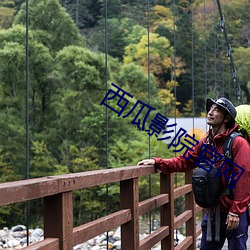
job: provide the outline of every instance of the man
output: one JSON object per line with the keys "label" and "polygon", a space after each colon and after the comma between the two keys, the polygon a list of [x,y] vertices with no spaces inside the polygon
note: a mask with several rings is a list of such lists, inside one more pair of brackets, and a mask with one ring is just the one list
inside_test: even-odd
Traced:
{"label": "man", "polygon": [[[247,249],[246,243],[248,236],[248,230],[247,207],[250,200],[250,147],[248,142],[240,136],[237,136],[234,140],[232,146],[233,162],[245,170],[234,187],[234,196],[229,198],[226,192],[220,196],[220,240],[215,242],[215,229],[214,214],[212,214],[212,241],[207,241],[207,222],[208,214],[205,215],[202,221],[202,231],[201,250],[221,250],[227,237],[228,241],[228,250],[243,250]],[[202,145],[205,144],[213,149],[213,151],[223,155],[223,146],[226,139],[231,133],[238,130],[238,125],[235,124],[236,110],[233,104],[227,99],[222,97],[216,100],[207,99],[206,103],[207,115],[207,124],[210,125],[210,129],[201,141],[194,147],[186,153],[186,157],[180,156],[175,158],[169,159],[156,158],[143,160],[138,163],[138,165],[155,165],[157,169],[166,174],[177,172],[183,172],[192,170],[196,167],[195,163],[202,151]],[[226,188],[227,182],[223,173],[221,176],[221,182],[222,190]],[[218,161],[214,164],[218,169],[221,165],[222,161]],[[234,173],[238,172],[238,168],[233,166]],[[205,156],[211,158],[213,157],[209,154]]]}

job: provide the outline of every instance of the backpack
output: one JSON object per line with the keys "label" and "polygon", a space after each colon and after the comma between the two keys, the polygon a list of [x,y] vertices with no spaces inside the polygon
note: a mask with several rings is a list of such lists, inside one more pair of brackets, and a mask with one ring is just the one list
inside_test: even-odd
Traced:
{"label": "backpack", "polygon": [[[196,203],[200,206],[204,208],[208,208],[215,207],[219,202],[220,195],[226,190],[222,190],[221,187],[220,178],[215,176],[219,168],[214,167],[210,170],[211,167],[205,163],[201,163],[199,167],[193,171],[192,182],[193,191]],[[242,134],[237,132],[232,132],[227,138],[223,146],[223,155],[228,159],[232,160],[232,156],[231,151],[233,140],[238,136],[242,136]],[[230,198],[233,199],[233,189],[229,189],[227,192]]]}
{"label": "backpack", "polygon": [[[192,178],[192,186],[195,200],[198,205],[204,208],[208,208],[207,227],[207,232],[206,241],[212,241],[212,237],[211,214],[211,208],[215,207],[215,241],[220,242],[220,208],[219,199],[222,193],[226,193],[224,189],[222,191],[220,179],[216,174],[219,168],[214,167],[210,170],[211,167],[205,163],[201,163],[200,166],[202,166],[194,170]],[[223,146],[223,153],[226,158],[232,159],[231,151],[233,140],[238,136],[242,136],[241,133],[234,132],[228,136]],[[227,195],[233,200],[233,190],[226,187]]]}
{"label": "backpack", "polygon": [[250,109],[250,105],[240,105],[236,107],[237,114],[235,120],[236,122],[239,126],[239,130],[243,135],[246,140],[250,143]]}
{"label": "backpack", "polygon": [[[246,140],[250,143],[250,105],[240,105],[236,107],[237,115],[235,120],[238,125],[239,125],[239,129],[243,135]],[[250,200],[248,206],[247,212],[248,210],[248,222],[250,226]]]}

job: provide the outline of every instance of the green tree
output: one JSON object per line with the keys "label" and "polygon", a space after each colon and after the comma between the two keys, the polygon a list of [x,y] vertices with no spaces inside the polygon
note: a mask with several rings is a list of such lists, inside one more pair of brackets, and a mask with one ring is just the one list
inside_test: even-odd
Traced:
{"label": "green tree", "polygon": [[[128,46],[128,42],[127,37],[131,34],[133,27],[135,23],[132,19],[126,18],[125,17],[121,19],[115,18],[111,18],[107,19],[107,53],[111,56],[115,58],[119,58],[121,61],[124,54],[124,49],[127,44]],[[92,50],[96,51],[105,52],[106,48],[105,47],[105,43],[103,39],[105,30],[104,29],[105,25],[104,23],[105,19],[101,19],[98,25],[91,30],[87,35],[88,47]]]}
{"label": "green tree", "polygon": [[249,102],[250,100],[250,95],[249,97],[250,89],[250,74],[249,70],[250,64],[248,59],[250,55],[250,48],[238,47],[240,48],[235,49],[234,55],[235,61],[236,66],[239,77],[240,75],[240,80],[238,77],[238,81],[240,81],[241,86],[244,91],[245,96],[246,95],[244,99],[247,99],[244,101]]}
{"label": "green tree", "polygon": [[30,162],[30,174],[31,178],[38,177],[42,177],[52,175],[56,174],[54,168],[56,164],[56,161],[48,150],[47,147],[44,142],[33,141],[32,143],[31,150],[33,152],[33,156]]}
{"label": "green tree", "polygon": [[[36,31],[36,39],[54,52],[60,50],[66,46],[73,45],[84,45],[84,41],[73,21],[70,16],[62,6],[60,5],[58,0],[42,0],[38,2],[34,0],[30,0],[29,3],[29,18],[30,22],[29,26],[30,30]],[[26,25],[26,7],[24,3],[15,18],[14,24],[19,24]]]}
{"label": "green tree", "polygon": [[61,4],[65,7],[70,14],[76,25],[79,29],[87,29],[91,28],[96,25],[99,19],[100,19],[101,9],[101,5],[99,1],[97,0],[87,0],[83,1],[77,0],[60,0]]}
{"label": "green tree", "polygon": [[[148,103],[148,99],[150,98],[150,105],[159,111],[163,111],[163,103],[159,97],[158,94],[158,89],[156,85],[156,81],[154,76],[151,73],[150,78],[151,79],[148,79],[148,75],[144,72],[141,66],[133,63],[128,63],[130,64],[125,64],[121,66],[118,77],[117,78],[117,83],[118,81],[120,87],[126,89],[127,92],[132,94],[134,98],[133,105],[138,100],[143,101],[141,102]],[[148,87],[150,87],[150,95],[148,92]],[[148,86],[149,82],[151,84]]]}
{"label": "green tree", "polygon": [[[54,90],[50,76],[52,69],[52,58],[49,49],[35,39],[34,33],[30,30],[29,53],[30,51],[29,62],[29,80],[31,91],[30,90],[31,106],[31,124],[36,131],[41,131],[45,123],[47,122],[45,114],[47,111],[50,101],[50,97]],[[1,32],[0,33],[0,41],[2,41],[2,49],[0,50],[2,79],[5,95],[16,97],[11,99],[13,101],[17,98],[13,105],[24,113],[24,98],[22,102],[20,100],[25,94],[25,50],[25,27],[17,25],[12,28]]]}
{"label": "green tree", "polygon": [[0,4],[0,30],[1,28],[6,29],[10,27],[11,27],[14,17],[14,12],[16,11],[12,8],[2,7],[1,6]]}

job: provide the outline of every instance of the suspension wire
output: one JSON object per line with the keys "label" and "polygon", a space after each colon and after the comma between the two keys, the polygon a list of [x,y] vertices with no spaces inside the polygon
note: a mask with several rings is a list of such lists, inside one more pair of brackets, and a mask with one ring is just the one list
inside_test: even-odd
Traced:
{"label": "suspension wire", "polygon": [[[229,99],[231,99],[231,77],[229,74],[228,76],[229,80],[228,78],[229,92]],[[231,68],[230,64],[229,67],[229,73],[231,69]]]}
{"label": "suspension wire", "polygon": [[[108,25],[107,21],[108,17],[108,0],[105,0],[105,23],[104,21],[105,35],[104,39],[105,41],[105,76],[106,92],[106,96],[108,92],[108,76],[109,78],[108,71]],[[106,126],[106,169],[110,168],[109,167],[108,154],[108,149],[109,143],[108,139],[109,135],[108,130],[109,125],[108,112],[108,107],[106,107],[106,122],[105,120]],[[107,183],[106,185],[106,215],[108,215],[109,209],[109,187]],[[107,233],[107,244],[106,246],[108,250],[108,242],[109,244],[108,237],[108,230]],[[109,101],[107,100],[106,100],[107,102]]]}
{"label": "suspension wire", "polygon": [[[222,96],[225,96],[225,79],[224,72],[225,68],[224,65],[224,61],[222,57],[221,62],[221,69],[222,85]],[[224,46],[225,46],[223,41],[221,41],[220,52],[220,57],[221,55],[222,50],[223,52]]]}
{"label": "suspension wire", "polygon": [[204,0],[204,83],[205,93],[205,97],[207,97],[207,49],[206,32],[206,0]]}
{"label": "suspension wire", "polygon": [[222,89],[223,87],[222,92],[222,96],[225,96],[225,74],[224,69],[225,71],[224,62],[222,65],[222,70],[221,68],[222,72],[222,86],[223,84]]}
{"label": "suspension wire", "polygon": [[[217,58],[217,37],[216,26],[214,23],[214,87],[216,95],[217,98],[217,60],[216,62]],[[215,0],[213,1],[214,7],[214,20],[216,20],[215,9]],[[215,21],[214,22],[215,24]]]}
{"label": "suspension wire", "polygon": [[[177,98],[177,94],[176,77],[176,2],[177,1],[173,0],[173,22],[174,26],[173,39],[174,55],[173,53],[173,76],[172,78],[174,82],[174,98],[175,96],[174,106],[175,122],[176,124],[177,108],[176,100]],[[177,183],[177,175],[175,175],[175,186]],[[176,126],[175,128],[175,135],[176,133]],[[176,156],[176,153],[175,154]]]}
{"label": "suspension wire", "polygon": [[[207,29],[206,24],[207,20],[206,11],[206,0],[204,0],[204,18],[203,22],[204,20],[203,26],[204,24],[204,88],[205,92],[204,90],[205,98],[209,97],[207,95],[207,42],[206,37]],[[205,131],[207,131],[207,126],[205,121]],[[206,116],[205,119],[206,121]]]}
{"label": "suspension wire", "polygon": [[[175,101],[174,100],[174,105],[175,123],[178,123],[176,122],[177,114],[177,100],[176,102],[177,96],[177,92],[176,75],[176,2],[177,1],[173,0],[173,22],[174,26],[173,39],[174,55],[173,53],[173,62],[174,66],[173,71],[174,91]],[[175,238],[176,245],[178,245],[179,241],[178,236],[178,232],[176,228],[175,233],[176,233]],[[177,177],[177,173],[175,173],[175,187],[177,187],[178,178]],[[176,134],[176,127],[175,125],[175,136]],[[175,155],[176,157],[176,153],[175,151]]]}
{"label": "suspension wire", "polygon": [[[29,0],[26,0],[26,44],[25,48],[26,64],[26,103],[26,122],[25,120],[26,126],[26,170],[25,179],[29,179]],[[30,202],[26,202],[25,208],[26,220],[26,235],[27,245],[29,245],[29,220]]]}
{"label": "suspension wire", "polygon": [[194,76],[194,17],[193,4],[193,0],[191,0],[191,17],[192,35],[191,33],[192,39],[192,78],[191,76],[192,82],[192,107],[193,123],[193,135],[194,133],[194,128],[195,124],[194,126],[195,109],[195,96],[194,83],[195,85]]}
{"label": "suspension wire", "polygon": [[223,91],[223,79],[222,75],[223,63],[223,59],[221,57],[222,45],[223,47],[222,42],[220,38],[220,36],[217,32],[217,61],[218,59],[217,68],[217,78],[218,86],[221,86],[222,84],[222,91],[221,91],[218,89],[219,96],[224,96],[222,95]]}
{"label": "suspension wire", "polygon": [[[238,98],[238,103],[241,104],[242,102],[241,86],[239,80],[237,80],[237,72],[235,67],[232,53],[231,46],[228,39],[226,27],[225,23],[225,19],[223,15],[221,6],[220,1],[221,0],[216,0],[220,16],[220,23],[221,31],[223,32],[227,47],[227,57],[229,58],[230,62],[230,67],[232,70],[232,76],[235,88],[234,87],[234,92],[236,89],[237,100]],[[236,87],[236,83],[237,85],[237,90]]]}
{"label": "suspension wire", "polygon": [[76,25],[79,29],[79,0],[76,0]]}
{"label": "suspension wire", "polygon": [[[148,78],[148,104],[150,107],[150,10],[150,0],[147,0],[147,13],[148,11],[147,18],[147,26],[148,38],[147,36],[148,42]],[[152,157],[151,156],[151,145],[150,136],[148,136],[148,158]],[[152,221],[152,213],[150,210],[149,215],[149,232],[151,235]],[[151,189],[151,175],[148,176],[149,192],[149,196],[150,198],[152,194]],[[149,113],[148,119],[150,122],[150,115]]]}

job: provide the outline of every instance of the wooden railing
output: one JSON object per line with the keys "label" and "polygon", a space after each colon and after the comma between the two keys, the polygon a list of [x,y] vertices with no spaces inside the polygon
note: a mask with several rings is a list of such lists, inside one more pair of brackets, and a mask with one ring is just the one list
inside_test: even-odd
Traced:
{"label": "wooden railing", "polygon": [[[17,203],[34,199],[43,198],[44,210],[44,240],[26,247],[22,249],[29,250],[72,250],[75,245],[85,242],[94,237],[120,226],[121,228],[121,250],[148,250],[156,244],[161,241],[161,250],[167,250],[174,249],[178,250],[185,249],[196,249],[196,238],[201,232],[200,227],[196,227],[196,213],[201,210],[194,202],[190,181],[191,173],[186,173],[186,184],[184,186],[174,189],[173,174],[168,175],[160,174],[160,194],[143,201],[139,203],[139,193],[138,178],[142,176],[147,176],[155,174],[157,170],[152,166],[133,166],[104,170],[100,170],[40,178],[19,181],[0,184],[0,206]],[[77,227],[73,228],[73,212],[72,191],[110,183],[119,181],[120,185],[120,210],[116,212]],[[139,238],[139,216],[156,208],[160,206],[160,227],[150,235],[140,241]],[[174,200],[185,194],[185,212],[174,218]],[[186,223],[186,238],[174,248],[174,230]]]}

